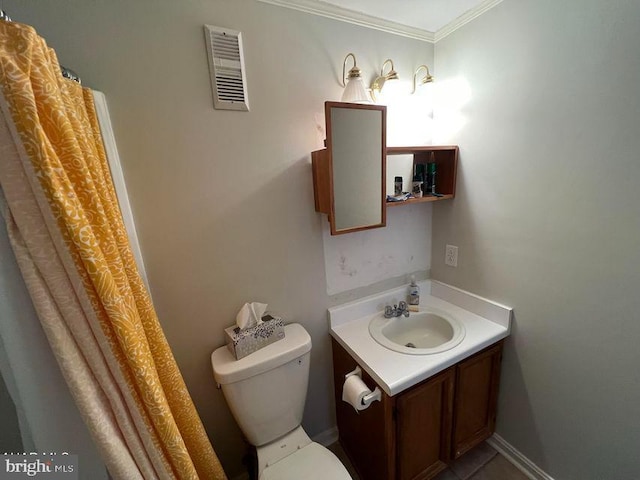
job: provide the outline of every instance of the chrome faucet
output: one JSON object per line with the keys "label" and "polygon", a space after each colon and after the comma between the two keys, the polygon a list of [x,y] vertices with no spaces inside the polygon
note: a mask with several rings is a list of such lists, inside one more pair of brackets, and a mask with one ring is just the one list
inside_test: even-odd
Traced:
{"label": "chrome faucet", "polygon": [[406,302],[400,300],[399,304],[392,307],[389,305],[385,306],[384,318],[388,318],[399,317],[404,315],[405,317],[409,317],[409,311]]}

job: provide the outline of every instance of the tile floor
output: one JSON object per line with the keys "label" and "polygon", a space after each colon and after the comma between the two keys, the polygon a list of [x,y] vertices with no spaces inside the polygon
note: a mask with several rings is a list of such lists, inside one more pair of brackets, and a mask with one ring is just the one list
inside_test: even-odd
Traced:
{"label": "tile floor", "polygon": [[[440,473],[434,480],[528,480],[528,478],[514,466],[486,443],[479,444],[479,446],[468,452],[450,465],[448,469]],[[362,480],[358,476],[343,450],[337,441],[328,448],[342,461],[354,480]]]}

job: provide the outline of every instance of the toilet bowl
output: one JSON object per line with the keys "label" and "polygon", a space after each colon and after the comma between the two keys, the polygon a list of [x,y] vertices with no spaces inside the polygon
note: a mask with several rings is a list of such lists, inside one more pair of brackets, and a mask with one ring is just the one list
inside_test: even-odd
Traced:
{"label": "toilet bowl", "polygon": [[308,384],[311,340],[305,329],[299,324],[285,325],[285,337],[239,360],[235,359],[226,346],[213,351],[211,358],[215,380],[222,390],[233,416],[249,442],[256,447],[258,460],[258,479],[263,480],[352,480],[350,475],[337,457],[327,449],[319,444],[311,441],[301,425]]}

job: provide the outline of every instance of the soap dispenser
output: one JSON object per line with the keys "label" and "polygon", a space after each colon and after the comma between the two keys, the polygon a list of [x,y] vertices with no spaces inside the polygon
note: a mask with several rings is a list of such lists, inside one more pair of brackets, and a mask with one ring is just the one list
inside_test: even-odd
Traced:
{"label": "soap dispenser", "polygon": [[420,298],[420,291],[419,287],[416,282],[414,276],[411,276],[411,282],[409,287],[408,296],[408,303],[410,311],[418,311],[418,307]]}

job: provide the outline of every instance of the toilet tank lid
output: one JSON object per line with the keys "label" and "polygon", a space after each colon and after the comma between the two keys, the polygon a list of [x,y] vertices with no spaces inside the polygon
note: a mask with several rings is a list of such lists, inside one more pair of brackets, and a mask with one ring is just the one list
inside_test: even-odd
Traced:
{"label": "toilet tank lid", "polygon": [[226,346],[221,347],[212,352],[211,359],[215,379],[218,384],[228,384],[238,382],[281,366],[309,352],[311,348],[311,339],[308,333],[299,323],[285,325],[285,337],[237,361]]}

